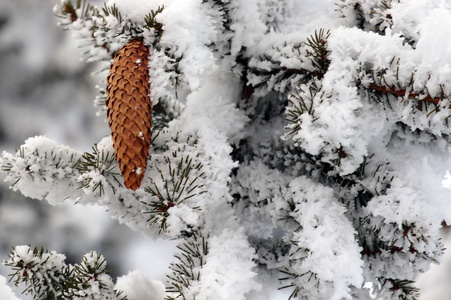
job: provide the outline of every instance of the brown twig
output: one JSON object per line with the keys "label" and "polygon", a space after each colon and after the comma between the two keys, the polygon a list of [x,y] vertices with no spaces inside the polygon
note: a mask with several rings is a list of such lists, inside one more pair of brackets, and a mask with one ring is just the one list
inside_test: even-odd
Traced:
{"label": "brown twig", "polygon": [[[372,83],[370,83],[368,87],[369,89],[374,90],[380,92],[384,94],[391,94],[397,97],[405,97],[407,91],[402,89],[397,89],[384,86],[380,86],[376,84]],[[418,107],[421,111],[422,109],[422,103],[425,103],[424,102],[433,104],[438,105],[439,103],[443,98],[444,97],[437,97],[425,96],[422,98],[420,98],[420,94],[412,92],[409,92],[407,97],[408,99],[412,99],[418,101]]]}

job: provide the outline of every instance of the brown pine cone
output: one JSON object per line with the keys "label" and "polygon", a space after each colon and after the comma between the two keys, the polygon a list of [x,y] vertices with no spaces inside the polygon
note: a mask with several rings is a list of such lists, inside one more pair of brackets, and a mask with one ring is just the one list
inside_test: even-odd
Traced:
{"label": "brown pine cone", "polygon": [[109,126],[112,132],[113,144],[119,166],[124,179],[124,183],[127,188],[134,190],[140,187],[147,164],[148,152],[150,148],[151,138],[152,104],[150,100],[150,91],[148,69],[148,49],[143,43],[141,39],[134,38],[130,41],[116,53],[114,60],[110,67],[110,72],[107,78],[107,96],[106,105],[108,109],[107,114],[109,121]]}

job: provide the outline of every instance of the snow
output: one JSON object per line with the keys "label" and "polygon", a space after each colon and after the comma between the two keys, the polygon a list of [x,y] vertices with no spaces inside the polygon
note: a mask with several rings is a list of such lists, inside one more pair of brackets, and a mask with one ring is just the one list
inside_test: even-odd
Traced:
{"label": "snow", "polygon": [[183,59],[179,63],[180,70],[185,74],[188,85],[191,90],[195,90],[200,87],[202,78],[207,72],[213,68],[215,61],[210,49],[206,46],[215,41],[217,35],[219,34],[215,27],[212,19],[202,9],[201,4],[202,0],[174,0],[157,17],[157,21],[162,23],[165,34],[161,38],[160,43],[164,46],[170,48],[174,55],[179,57],[183,55]]}
{"label": "snow", "polygon": [[344,214],[346,209],[334,201],[333,190],[318,185],[314,182],[304,177],[298,177],[289,183],[290,188],[287,197],[293,199],[295,208],[291,215],[299,224],[303,230],[294,233],[290,240],[296,243],[296,247],[290,251],[290,258],[293,262],[293,271],[299,274],[312,272],[317,280],[309,280],[310,276],[299,277],[297,285],[306,290],[301,292],[312,298],[325,299],[352,299],[348,286],[360,287],[363,283],[363,263],[360,258],[361,248],[355,244],[355,233],[350,223]]}
{"label": "snow", "polygon": [[138,233],[134,238],[129,240],[123,251],[118,256],[118,260],[126,262],[123,267],[124,273],[132,273],[136,271],[155,281],[159,281],[166,284],[167,279],[166,275],[170,273],[169,264],[174,261],[174,253],[176,252],[179,241],[175,239],[165,239],[159,238],[151,240],[147,237]]}
{"label": "snow", "polygon": [[5,152],[3,154],[3,162],[9,161],[13,166],[10,173],[5,179],[10,181],[19,178],[21,178],[13,188],[16,190],[20,189],[24,195],[38,199],[46,199],[49,203],[53,205],[61,203],[66,199],[60,195],[67,194],[67,187],[73,185],[70,178],[73,173],[72,167],[82,154],[66,146],[57,145],[53,140],[43,136],[37,136],[32,138],[27,139],[24,144],[15,156]]}
{"label": "snow", "polygon": [[173,0],[168,1],[166,0],[154,0],[150,1],[146,0],[136,0],[132,1],[124,0],[109,0],[105,3],[110,6],[114,5],[128,18],[136,22],[140,22],[152,10],[156,11],[159,6],[165,6]]}
{"label": "snow", "polygon": [[116,284],[116,289],[122,291],[124,296],[127,296],[127,299],[132,300],[163,300],[165,297],[165,287],[163,283],[159,281],[153,281],[146,275],[141,271],[134,271],[130,272],[126,275],[119,277]]}
{"label": "snow", "polygon": [[404,222],[411,223],[417,222],[420,216],[420,214],[425,216],[428,220],[432,219],[434,215],[430,210],[429,206],[416,196],[417,191],[412,188],[404,186],[400,180],[394,179],[387,195],[377,197],[369,203],[369,208],[374,216],[381,216],[388,222],[396,224],[400,230]]}
{"label": "snow", "polygon": [[[424,33],[422,27],[429,22],[432,21],[431,17],[436,14],[448,14],[450,6],[448,1],[444,0],[426,1],[415,0],[411,1],[404,1],[397,3],[393,3],[392,9],[390,11],[394,23],[393,30],[397,32],[402,32],[417,41]],[[440,25],[433,30],[439,32],[444,24],[440,22]]]}
{"label": "snow", "polygon": [[[159,191],[153,195],[143,188],[133,192],[124,189],[115,179],[116,165],[109,169],[103,164],[79,174],[72,167],[82,154],[41,135],[28,139],[17,154],[4,152],[0,164],[12,167],[5,179],[25,195],[60,205],[67,198],[85,205],[94,203],[106,206],[113,217],[150,237],[158,235],[159,228],[149,228],[146,214],[153,213],[151,201],[161,201],[170,209],[156,218],[167,226],[160,235],[167,238],[180,238],[195,228],[202,228],[210,247],[204,265],[197,270],[201,276],[184,292],[198,299],[248,299],[268,296],[272,292],[265,289],[258,265],[266,263],[269,270],[286,269],[296,275],[292,280],[304,297],[315,299],[351,299],[364,282],[383,277],[413,279],[418,271],[426,271],[432,261],[439,259],[442,246],[438,236],[442,220],[451,223],[449,195],[451,189],[449,132],[450,103],[445,98],[438,108],[433,105],[418,110],[418,99],[409,99],[409,93],[434,97],[450,94],[451,46],[450,42],[451,10],[448,1],[400,1],[384,12],[379,1],[362,1],[365,31],[355,27],[357,20],[332,20],[331,1],[292,0],[288,1],[258,0],[225,1],[228,10],[219,11],[208,1],[192,0],[146,1],[109,0],[107,5],[116,5],[126,17],[121,21],[112,16],[96,16],[110,31],[91,35],[92,24],[77,21],[73,26],[83,38],[100,44],[111,42],[111,51],[118,50],[128,39],[118,34],[130,22],[140,22],[147,13],[164,5],[156,20],[163,25],[163,35],[156,37],[151,29],[140,32],[149,46],[149,68],[152,104],[167,100],[176,101],[184,109],[154,140],[143,184]],[[332,30],[327,42],[330,64],[323,79],[318,76],[299,83],[301,75],[282,82],[271,72],[276,69],[310,71],[314,69],[305,49],[305,39],[320,26]],[[164,298],[163,283],[137,271],[120,278],[117,285],[131,300]],[[284,134],[283,101],[290,100],[294,103],[305,98],[311,110],[302,112],[289,129],[298,128],[293,134]],[[373,255],[363,256],[359,239],[365,230],[375,235],[386,247]],[[404,97],[378,97],[370,87],[373,83],[406,90]],[[109,60],[110,52],[99,47],[89,50],[88,60]],[[109,135],[97,144],[101,154],[113,155],[112,139]],[[265,86],[247,99],[243,99],[243,77],[248,84]],[[353,204],[359,193],[371,196],[371,201],[354,211]],[[29,67],[38,68],[43,58],[28,53]],[[196,182],[183,177],[189,159],[197,168],[189,169]],[[18,254],[30,260],[27,246],[17,247]],[[271,253],[271,246],[278,247],[284,241],[285,253]],[[225,28],[219,17],[229,17],[229,28]],[[311,84],[318,86],[318,93],[312,96]],[[99,294],[99,287],[93,281],[92,292]],[[353,14],[353,9],[343,9],[342,14]],[[271,73],[265,78],[258,71]],[[95,189],[101,184],[102,195]],[[353,5],[350,0],[340,5]]]}
{"label": "snow", "polygon": [[208,262],[203,266],[201,274],[202,279],[199,283],[195,283],[192,289],[192,294],[196,299],[203,300],[215,299],[222,300],[234,299],[238,300],[242,300],[246,299],[244,295],[253,290],[257,291],[261,288],[260,284],[254,281],[256,273],[251,270],[254,265],[252,261],[255,256],[251,248],[250,248],[243,230],[233,231],[226,229],[220,234],[209,239],[209,252],[206,258]]}
{"label": "snow", "polygon": [[451,10],[441,7],[433,9],[421,24],[418,29],[421,35],[417,40],[416,49],[419,54],[419,63],[417,67],[417,74],[415,80],[420,83],[425,82],[429,92],[432,95],[437,95],[441,93],[440,86],[447,88],[451,83],[449,76],[451,69],[451,47],[450,43],[443,42],[451,39],[451,34],[447,29],[451,24]]}
{"label": "snow", "polygon": [[258,0],[249,0],[247,1],[236,1],[233,3],[231,8],[232,14],[231,13],[233,23],[229,28],[235,33],[232,39],[231,52],[232,55],[237,55],[240,50],[244,47],[252,47],[262,39],[267,29],[264,23],[262,22],[260,14],[258,12]]}
{"label": "snow", "polygon": [[44,284],[45,281],[51,282],[60,280],[63,272],[66,266],[65,262],[66,256],[55,252],[55,251],[41,253],[43,255],[34,255],[33,250],[27,245],[20,246],[16,246],[9,256],[9,260],[4,262],[12,266],[22,266],[22,271],[16,274],[16,279],[21,283],[25,278],[29,278],[36,274],[37,284]]}
{"label": "snow", "polygon": [[[449,277],[450,279],[451,251],[446,251],[442,261],[438,264],[434,264],[428,272],[418,275],[416,285],[420,288],[421,292],[419,299],[420,300],[446,299],[446,297],[450,292]],[[451,238],[449,230],[444,230],[440,235],[445,241],[445,245],[449,245],[450,239]]]}

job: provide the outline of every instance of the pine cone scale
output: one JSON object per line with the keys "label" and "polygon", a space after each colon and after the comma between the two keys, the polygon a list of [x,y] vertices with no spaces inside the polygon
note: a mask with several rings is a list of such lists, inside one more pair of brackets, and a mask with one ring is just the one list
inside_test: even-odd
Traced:
{"label": "pine cone scale", "polygon": [[136,190],[141,184],[147,164],[148,152],[150,148],[151,136],[151,129],[152,107],[149,96],[150,92],[148,71],[147,67],[148,57],[148,50],[141,40],[137,39],[131,39],[116,55],[110,69],[110,74],[107,78],[107,97],[106,104],[108,108],[107,114],[112,135],[114,148],[121,172],[124,177],[124,184],[128,189]]}

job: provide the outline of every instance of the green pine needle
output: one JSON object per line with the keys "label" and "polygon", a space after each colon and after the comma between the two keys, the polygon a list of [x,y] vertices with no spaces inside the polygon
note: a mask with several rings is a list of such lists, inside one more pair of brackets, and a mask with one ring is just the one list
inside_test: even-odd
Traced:
{"label": "green pine needle", "polygon": [[116,193],[117,187],[122,185],[118,178],[120,175],[117,165],[115,154],[113,153],[101,151],[97,148],[97,143],[92,147],[93,153],[86,152],[82,156],[76,163],[74,167],[79,173],[87,175],[83,179],[80,188],[87,188],[91,186],[94,192],[98,192],[101,197],[105,192],[105,187],[103,181],[97,181],[92,185],[94,178],[89,176],[89,172],[95,171],[101,174],[106,180],[113,193]]}
{"label": "green pine needle", "polygon": [[[180,204],[187,200],[207,192],[202,180],[206,175],[202,170],[203,164],[197,161],[197,157],[193,157],[188,154],[183,156],[184,148],[179,148],[173,151],[167,156],[163,156],[164,162],[164,169],[157,165],[153,166],[159,174],[160,180],[155,180],[150,176],[150,185],[145,188],[145,191],[150,194],[152,199],[142,202],[150,207],[150,210],[144,213],[151,215],[148,220],[150,225],[155,224],[159,226],[161,232],[167,231],[167,219],[169,215],[169,208]],[[198,207],[193,207],[193,209],[201,209]]]}
{"label": "green pine needle", "polygon": [[193,281],[199,281],[201,278],[201,270],[205,263],[205,258],[209,251],[208,242],[206,238],[197,230],[193,230],[185,236],[185,240],[182,245],[177,246],[178,249],[182,251],[179,255],[175,255],[178,262],[176,263],[171,263],[170,268],[173,274],[167,275],[170,285],[167,289],[167,293],[177,293],[176,297],[167,296],[167,300],[175,299],[179,298],[186,299],[184,295],[184,290],[189,288],[192,284]]}

